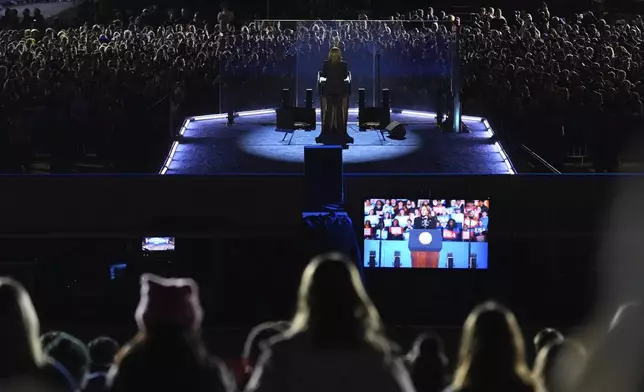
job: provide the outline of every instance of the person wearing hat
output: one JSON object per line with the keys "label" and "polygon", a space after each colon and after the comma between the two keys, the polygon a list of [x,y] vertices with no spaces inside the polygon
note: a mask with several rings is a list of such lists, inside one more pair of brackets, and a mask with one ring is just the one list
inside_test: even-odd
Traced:
{"label": "person wearing hat", "polygon": [[108,387],[112,392],[169,391],[233,391],[235,387],[234,379],[221,360],[213,357],[209,354],[200,335],[203,312],[200,304],[197,284],[191,279],[168,279],[150,274],[144,274],[141,279],[141,297],[135,317],[140,332],[117,355],[115,363],[108,373],[107,382]]}

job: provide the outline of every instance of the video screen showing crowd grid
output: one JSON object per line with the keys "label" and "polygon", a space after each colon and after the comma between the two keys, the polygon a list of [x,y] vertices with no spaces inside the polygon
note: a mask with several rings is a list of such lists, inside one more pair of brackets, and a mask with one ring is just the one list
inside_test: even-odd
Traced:
{"label": "video screen showing crowd grid", "polygon": [[488,269],[488,234],[490,201],[458,199],[448,200],[437,199],[385,198],[365,199],[364,206],[364,266],[370,268],[421,268]]}

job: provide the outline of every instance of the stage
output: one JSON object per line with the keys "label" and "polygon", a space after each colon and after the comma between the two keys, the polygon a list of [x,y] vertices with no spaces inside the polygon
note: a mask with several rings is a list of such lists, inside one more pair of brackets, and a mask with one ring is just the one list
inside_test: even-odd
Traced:
{"label": "stage", "polygon": [[[378,174],[386,173],[441,174],[516,174],[515,170],[488,122],[481,118],[464,116],[463,121],[470,133],[442,133],[436,123],[435,114],[405,110],[393,110],[391,119],[405,125],[408,134],[404,140],[393,140],[377,130],[362,132],[357,127],[357,110],[350,110],[348,132],[356,141],[343,152],[345,173]],[[317,129],[312,131],[297,130],[291,133],[276,131],[274,109],[238,113],[234,125],[228,127],[225,114],[194,117],[186,119],[180,131],[181,135],[171,148],[159,174],[201,174],[299,174],[303,173],[304,146],[315,145],[315,137],[320,134],[319,111]]]}
{"label": "stage", "polygon": [[76,1],[52,2],[48,3],[40,2],[25,4],[0,6],[0,12],[4,13],[5,8],[17,10],[20,16],[25,9],[30,9],[32,13],[36,9],[40,9],[43,16],[46,19],[57,17],[84,3],[84,0],[82,1]]}

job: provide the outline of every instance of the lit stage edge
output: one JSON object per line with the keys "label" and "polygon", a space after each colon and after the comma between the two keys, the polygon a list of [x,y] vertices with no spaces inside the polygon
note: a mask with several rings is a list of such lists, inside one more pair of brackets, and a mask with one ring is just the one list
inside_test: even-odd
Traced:
{"label": "lit stage edge", "polygon": [[[183,136],[190,123],[194,122],[214,120],[227,120],[228,114],[223,113],[219,114],[215,114],[190,117],[185,119],[179,132],[179,136]],[[175,140],[172,145],[165,161],[159,172],[160,175],[166,175],[172,161],[179,145],[181,141]],[[497,141],[495,145],[508,170],[508,174],[512,175],[516,174],[516,170],[509,158],[501,142]],[[265,115],[275,113],[275,109],[263,109],[259,110],[245,111],[235,113],[235,117],[245,117]],[[410,110],[401,110],[400,114],[416,117],[436,118],[438,114],[430,112]],[[483,123],[490,134],[489,136],[494,137],[495,133],[488,120],[484,117],[468,116],[463,115],[462,119],[468,121],[479,121]],[[358,108],[349,108],[349,114],[358,114]],[[316,113],[320,114],[320,109],[316,109]]]}

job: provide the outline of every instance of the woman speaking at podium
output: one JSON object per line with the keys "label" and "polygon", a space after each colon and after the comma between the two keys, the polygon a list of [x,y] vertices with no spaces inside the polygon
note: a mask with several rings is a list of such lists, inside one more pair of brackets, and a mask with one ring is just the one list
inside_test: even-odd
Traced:
{"label": "woman speaking at podium", "polygon": [[348,107],[348,101],[350,93],[350,75],[347,63],[343,61],[340,49],[334,46],[329,52],[328,59],[324,61],[323,67],[320,73],[319,84],[321,99],[321,109],[322,131],[320,136],[316,138],[316,142],[327,144],[340,144],[344,146],[348,143],[354,142],[347,134]]}

